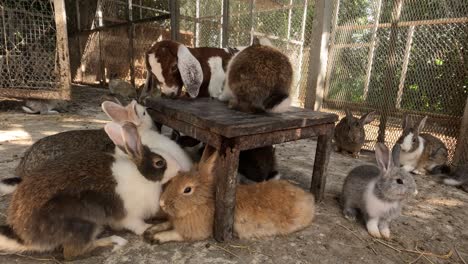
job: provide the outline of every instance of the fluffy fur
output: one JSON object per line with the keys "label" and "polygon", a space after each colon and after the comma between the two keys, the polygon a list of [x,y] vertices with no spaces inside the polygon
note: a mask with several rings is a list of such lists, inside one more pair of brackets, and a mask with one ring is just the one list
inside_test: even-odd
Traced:
{"label": "fluffy fur", "polygon": [[399,216],[403,201],[408,198],[417,193],[415,181],[409,173],[400,168],[398,163],[400,150],[397,144],[391,156],[388,149],[383,143],[378,143],[375,150],[378,167],[371,165],[365,165],[359,166],[351,170],[346,178],[343,186],[341,199],[343,208],[344,217],[350,220],[355,220],[358,212],[361,213],[366,223],[367,229],[370,235],[378,238],[382,237],[386,238],[390,238],[390,230],[389,225],[391,221]]}
{"label": "fluffy fur", "polygon": [[224,49],[203,47],[195,48],[189,48],[182,44],[171,40],[164,40],[154,43],[146,53],[147,80],[143,89],[139,96],[140,101],[152,93],[153,82],[160,87],[162,95],[170,97],[175,97],[182,96],[182,88],[184,85],[188,94],[191,98],[199,97],[210,97],[218,98],[224,79],[224,73],[231,57],[239,50],[235,49]]}
{"label": "fluffy fur", "polygon": [[[247,185],[241,185],[237,187],[234,226],[234,233],[242,239],[256,238],[268,236],[288,234],[302,229],[310,225],[314,217],[314,198],[311,194],[285,181],[279,180]],[[217,155],[216,151],[210,155],[205,153],[210,152],[206,149],[204,155],[210,158],[202,158],[201,163],[188,173],[180,173],[177,177],[173,178],[161,196],[160,206],[169,216],[170,221],[155,226],[147,230],[144,235],[145,239],[151,243],[163,243],[171,241],[187,241],[202,240],[212,236],[214,216],[214,193],[215,195],[213,169]]]}
{"label": "fluffy fur", "polygon": [[36,99],[34,100],[30,99],[25,101],[25,106],[22,106],[23,111],[30,114],[42,114],[46,115],[51,114],[58,114],[61,112],[66,112],[67,110],[68,104],[66,101],[60,100],[42,100]]}
{"label": "fluffy fur", "polygon": [[374,120],[374,112],[370,112],[362,115],[359,119],[353,116],[351,112],[347,109],[345,109],[346,115],[336,126],[334,134],[334,140],[338,151],[348,152],[352,153],[353,157],[358,158],[361,149],[365,141],[365,131],[364,126]]}
{"label": "fluffy fur", "polygon": [[397,142],[401,147],[400,163],[406,171],[412,172],[416,174],[425,174],[431,171],[434,167],[442,165],[447,162],[448,155],[448,151],[444,143],[439,139],[427,133],[421,133],[427,119],[427,116],[422,119],[417,126],[413,125],[408,115],[403,120],[403,132]]}
{"label": "fluffy fur", "polygon": [[33,171],[29,177],[24,178],[12,198],[8,213],[8,226],[2,227],[0,237],[0,250],[9,252],[32,251],[48,251],[62,246],[65,259],[70,259],[86,253],[97,247],[113,245],[120,248],[127,241],[117,236],[96,239],[105,224],[117,229],[124,228],[140,235],[150,226],[143,221],[158,212],[158,201],[162,183],[175,176],[176,172],[165,156],[154,144],[154,138],[142,137],[134,124],[126,122],[121,125],[111,122],[106,125],[105,130],[116,146],[112,153],[84,150],[65,154],[59,162],[48,162],[40,169]]}
{"label": "fluffy fur", "polygon": [[446,165],[438,166],[434,168],[431,172],[431,174],[434,174],[440,177],[442,182],[447,185],[459,187],[466,192],[468,192],[468,164],[462,164],[453,168],[453,167]]}
{"label": "fluffy fur", "polygon": [[[283,101],[288,100],[292,82],[293,72],[292,66],[287,56],[283,54],[278,50],[270,46],[261,45],[258,39],[254,38],[253,44],[239,52],[229,63],[227,74],[227,84],[226,91],[231,91],[233,95],[229,102],[230,107],[245,112],[253,113],[271,111],[275,106],[280,105]],[[289,109],[283,105],[281,108],[276,108],[276,112]],[[223,94],[222,98],[225,99]]]}

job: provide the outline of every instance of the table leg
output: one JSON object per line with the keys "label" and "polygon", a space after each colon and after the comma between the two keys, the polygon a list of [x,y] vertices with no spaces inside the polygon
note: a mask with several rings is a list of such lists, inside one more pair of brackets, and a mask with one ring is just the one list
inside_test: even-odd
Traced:
{"label": "table leg", "polygon": [[316,202],[320,202],[323,198],[325,189],[328,164],[331,152],[331,144],[334,127],[332,124],[325,132],[324,134],[318,136],[314,164],[310,191],[314,194]]}
{"label": "table leg", "polygon": [[230,146],[223,143],[219,152],[219,156],[216,165],[217,180],[216,185],[215,219],[214,224],[214,238],[219,242],[227,241],[232,239],[234,218],[235,201],[237,178],[237,174],[239,158],[239,148],[236,146]]}

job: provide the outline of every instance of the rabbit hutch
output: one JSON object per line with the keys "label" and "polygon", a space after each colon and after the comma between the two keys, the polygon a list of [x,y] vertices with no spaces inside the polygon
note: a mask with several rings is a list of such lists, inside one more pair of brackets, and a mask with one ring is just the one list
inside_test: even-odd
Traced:
{"label": "rabbit hutch", "polygon": [[[361,158],[357,159],[332,151],[329,163],[327,190],[324,201],[317,203],[316,229],[265,241],[234,241],[221,245],[213,241],[181,244],[176,243],[152,247],[140,241],[118,253],[92,257],[82,263],[117,262],[208,263],[433,263],[465,263],[468,258],[468,233],[462,224],[468,216],[462,209],[468,202],[467,193],[438,183],[427,175],[423,179],[415,176],[419,192],[427,193],[410,203],[396,229],[400,236],[389,241],[370,238],[359,223],[351,224],[342,217],[338,199],[344,179],[354,164],[375,163],[374,151],[379,141],[393,147],[403,133],[403,122],[407,118],[416,122],[427,116],[424,132],[439,138],[447,148],[447,161],[451,167],[468,163],[468,4],[461,0],[151,0],[1,0],[0,5],[0,101],[6,98],[47,100],[58,99],[70,101],[78,111],[59,117],[45,117],[38,126],[27,125],[33,117],[28,116],[22,121],[12,121],[20,116],[0,108],[0,169],[0,178],[6,178],[26,147],[39,138],[71,128],[100,128],[107,119],[100,109],[98,100],[113,78],[124,80],[137,90],[145,84],[147,70],[145,54],[153,43],[163,40],[174,40],[188,47],[232,48],[249,46],[255,37],[268,39],[272,45],[288,57],[293,67],[293,81],[290,94],[294,106],[338,115],[340,119],[346,117],[346,111],[358,116],[374,111],[372,121],[365,125],[365,139]],[[310,175],[312,152],[305,150],[305,146],[317,146],[317,140],[307,140],[278,145],[276,149],[279,169],[283,178],[305,186],[303,175]],[[29,263],[40,260],[29,256],[2,255],[0,245],[0,262]],[[0,196],[0,225],[6,221],[6,200]],[[28,137],[24,143],[14,143],[20,137]],[[45,260],[57,261],[53,255]],[[8,156],[10,148],[16,157]]]}

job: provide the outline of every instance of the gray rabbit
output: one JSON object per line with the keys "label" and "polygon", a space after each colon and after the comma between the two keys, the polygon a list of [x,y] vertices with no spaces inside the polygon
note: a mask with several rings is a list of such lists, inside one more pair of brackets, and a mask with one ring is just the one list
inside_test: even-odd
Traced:
{"label": "gray rabbit", "polygon": [[375,150],[378,167],[373,165],[365,165],[359,166],[350,171],[344,183],[342,193],[342,204],[344,217],[350,220],[355,220],[358,210],[363,215],[369,234],[377,238],[385,237],[387,240],[390,236],[389,223],[400,215],[403,200],[408,198],[417,193],[415,181],[411,174],[400,168],[399,164],[400,146],[396,144],[391,155],[389,149],[382,143],[377,143]]}
{"label": "gray rabbit", "polygon": [[351,112],[347,109],[345,109],[346,115],[336,126],[334,134],[334,138],[338,152],[345,151],[352,153],[353,157],[358,158],[361,149],[364,144],[365,140],[365,134],[364,125],[368,124],[374,120],[374,111],[362,115],[359,119],[353,116]]}

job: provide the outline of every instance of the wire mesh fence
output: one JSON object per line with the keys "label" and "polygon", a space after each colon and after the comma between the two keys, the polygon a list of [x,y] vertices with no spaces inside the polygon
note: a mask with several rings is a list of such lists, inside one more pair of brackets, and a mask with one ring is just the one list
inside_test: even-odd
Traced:
{"label": "wire mesh fence", "polygon": [[424,131],[432,133],[442,139],[449,148],[449,159],[454,154],[468,92],[467,87],[467,69],[466,64],[468,32],[468,6],[460,1],[385,1],[381,0],[365,1],[348,1],[334,0],[331,39],[323,106],[324,110],[331,111],[344,115],[344,108],[349,108],[360,114],[372,110],[377,110],[379,119],[367,126],[367,142],[364,148],[373,149],[378,138],[384,139],[388,143],[393,144],[401,134],[402,116],[408,114],[416,119],[428,114],[429,120]]}
{"label": "wire mesh fence", "polygon": [[41,98],[59,98],[63,95],[60,91],[65,87],[61,83],[57,44],[57,38],[60,37],[57,32],[56,23],[54,15],[54,6],[53,1],[45,0],[28,1],[26,0],[4,0],[0,4],[0,95],[4,95],[21,97],[26,95]]}

